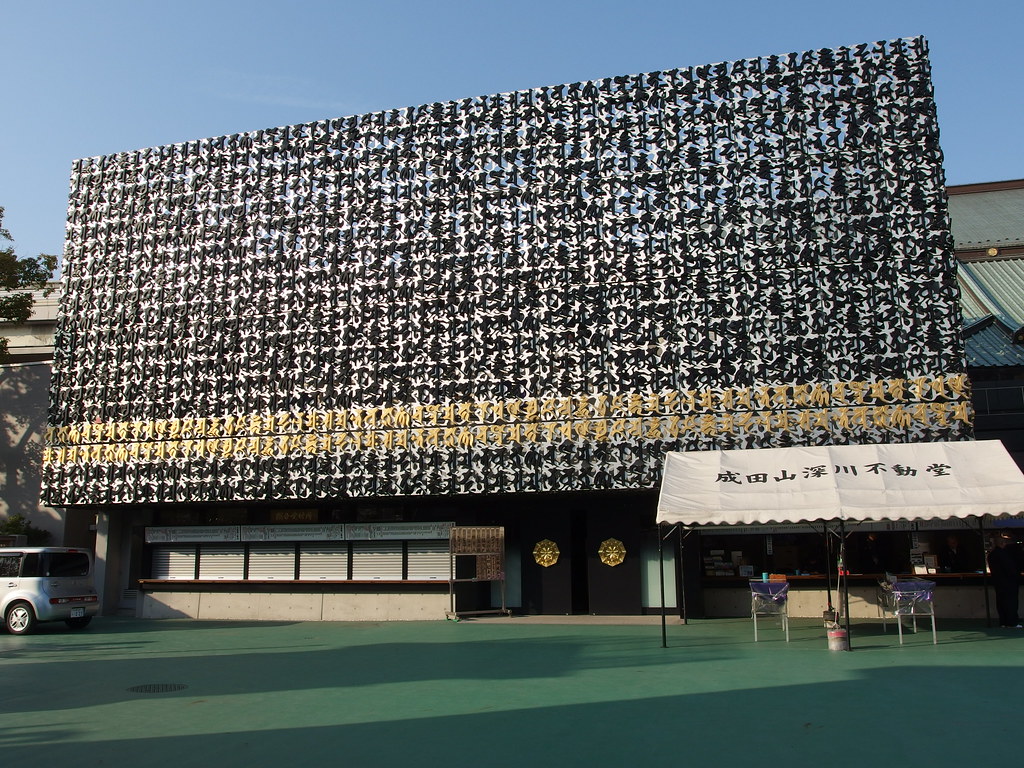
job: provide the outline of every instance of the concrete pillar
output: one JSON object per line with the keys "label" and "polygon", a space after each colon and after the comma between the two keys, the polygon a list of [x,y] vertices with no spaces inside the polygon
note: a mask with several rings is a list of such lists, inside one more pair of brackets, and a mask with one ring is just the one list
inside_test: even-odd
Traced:
{"label": "concrete pillar", "polygon": [[95,584],[99,595],[101,615],[113,615],[117,613],[120,599],[120,587],[119,583],[121,527],[120,521],[107,512],[99,512],[96,516],[95,574]]}

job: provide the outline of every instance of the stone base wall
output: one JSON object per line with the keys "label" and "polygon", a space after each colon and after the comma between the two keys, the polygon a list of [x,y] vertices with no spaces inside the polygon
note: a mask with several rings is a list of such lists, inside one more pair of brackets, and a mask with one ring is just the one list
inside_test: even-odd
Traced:
{"label": "stone base wall", "polygon": [[318,594],[301,593],[219,592],[161,592],[146,592],[142,597],[139,614],[140,618],[190,618],[202,620],[287,621],[392,621],[444,619],[449,606],[449,595],[437,592]]}
{"label": "stone base wall", "polygon": [[[937,619],[986,619],[986,609],[984,589],[981,585],[953,586],[944,587],[940,584],[934,591],[934,608]],[[750,596],[748,591],[741,587],[724,588],[705,588],[704,593],[705,609],[707,617],[744,617],[750,615]],[[795,588],[791,585],[789,596],[789,616],[795,618],[819,618],[828,606],[827,596],[825,588]],[[850,616],[855,619],[882,618],[877,606],[877,591],[874,586],[850,586]],[[832,589],[832,605],[838,609],[841,596],[837,590]],[[996,615],[994,597],[990,595],[990,609],[992,617]]]}

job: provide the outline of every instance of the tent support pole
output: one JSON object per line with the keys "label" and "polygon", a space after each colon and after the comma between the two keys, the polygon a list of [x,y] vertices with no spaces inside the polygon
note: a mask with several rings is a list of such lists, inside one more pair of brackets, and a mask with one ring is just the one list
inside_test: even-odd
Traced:
{"label": "tent support pole", "polygon": [[991,628],[992,624],[988,572],[986,556],[986,547],[984,523],[984,518],[978,515],[979,534],[981,539],[982,553],[982,563],[983,589],[985,598],[986,620],[986,626]]}
{"label": "tent support pole", "polygon": [[831,571],[832,567],[831,556],[831,533],[826,522],[824,527],[825,551],[825,561],[827,606],[827,611],[834,611],[832,600],[832,590]]}
{"label": "tent support pole", "polygon": [[662,648],[667,648],[667,630],[665,598],[664,575],[664,563],[663,538],[661,527],[658,526],[659,578],[661,614]]}
{"label": "tent support pole", "polygon": [[849,569],[846,560],[846,539],[845,520],[840,518],[840,559],[843,565],[842,570],[839,577],[842,581],[843,597],[843,605],[847,643],[847,651],[852,650],[850,617],[849,604]]}
{"label": "tent support pole", "polygon": [[680,613],[681,620],[684,625],[688,624],[688,619],[685,586],[685,574],[683,556],[683,544],[684,540],[692,531],[688,530],[684,533],[682,526],[677,525],[676,528],[678,534],[677,539],[678,548],[676,568],[677,582],[677,602]]}

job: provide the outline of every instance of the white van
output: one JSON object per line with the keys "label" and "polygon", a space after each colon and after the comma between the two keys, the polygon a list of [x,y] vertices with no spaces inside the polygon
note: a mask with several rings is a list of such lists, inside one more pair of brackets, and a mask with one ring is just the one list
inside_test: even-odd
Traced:
{"label": "white van", "polygon": [[24,634],[30,632],[37,622],[63,621],[72,629],[84,628],[99,610],[98,596],[92,580],[93,559],[87,550],[75,548],[49,547],[0,547],[0,615],[8,632],[14,634]]}

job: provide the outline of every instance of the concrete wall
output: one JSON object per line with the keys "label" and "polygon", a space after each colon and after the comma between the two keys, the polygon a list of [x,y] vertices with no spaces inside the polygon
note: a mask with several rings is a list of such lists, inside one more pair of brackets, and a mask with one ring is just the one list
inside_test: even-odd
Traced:
{"label": "concrete wall", "polygon": [[329,594],[240,592],[226,593],[161,591],[142,593],[138,616],[145,618],[190,618],[203,620],[374,621],[443,620],[449,607],[448,593],[428,592],[379,593],[333,593]]}
{"label": "concrete wall", "polygon": [[47,362],[0,364],[0,519],[20,513],[35,527],[47,530],[52,534],[51,545],[73,544],[80,547],[86,543],[81,541],[64,542],[64,520],[60,511],[41,505],[40,490],[42,455],[45,434],[51,367]]}

